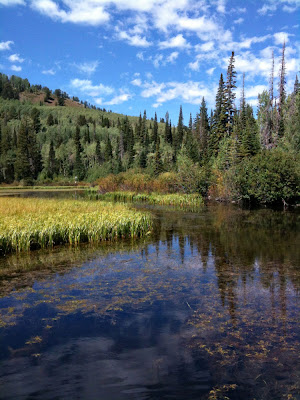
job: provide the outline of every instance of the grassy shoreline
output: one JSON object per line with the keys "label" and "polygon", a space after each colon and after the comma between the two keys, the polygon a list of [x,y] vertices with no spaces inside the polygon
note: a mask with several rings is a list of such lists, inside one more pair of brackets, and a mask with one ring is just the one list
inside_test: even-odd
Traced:
{"label": "grassy shoreline", "polygon": [[115,240],[120,238],[139,237],[147,234],[152,229],[152,220],[150,214],[130,209],[127,205],[113,204],[97,201],[48,199],[6,198],[0,198],[0,254],[5,254],[16,251],[28,251],[35,248],[44,248],[66,243],[76,245],[82,242],[88,242],[95,243],[100,241]]}

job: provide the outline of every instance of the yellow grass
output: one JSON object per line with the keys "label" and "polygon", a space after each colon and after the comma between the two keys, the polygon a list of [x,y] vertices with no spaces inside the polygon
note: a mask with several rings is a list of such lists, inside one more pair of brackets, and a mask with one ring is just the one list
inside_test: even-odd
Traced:
{"label": "yellow grass", "polygon": [[0,253],[4,254],[13,251],[29,250],[36,247],[46,247],[64,243],[77,244],[81,242],[96,242],[104,240],[113,240],[123,237],[132,237],[145,235],[151,228],[151,218],[149,214],[132,210],[125,205],[94,201],[46,199],[0,198]]}

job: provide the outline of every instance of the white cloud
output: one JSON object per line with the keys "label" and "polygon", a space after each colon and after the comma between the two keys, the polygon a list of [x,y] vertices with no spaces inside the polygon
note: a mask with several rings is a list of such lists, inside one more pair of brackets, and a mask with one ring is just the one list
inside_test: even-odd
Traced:
{"label": "white cloud", "polygon": [[289,13],[294,12],[300,7],[300,1],[298,0],[267,0],[267,3],[265,4],[259,9],[256,11],[261,15],[266,15],[266,14],[275,12],[278,8],[278,7],[282,6],[282,10]]}
{"label": "white cloud", "polygon": [[175,51],[176,52],[173,52],[168,56],[166,60],[168,64],[169,63],[173,63],[178,57],[179,53]]}
{"label": "white cloud", "polygon": [[20,58],[19,54],[13,54],[9,56],[8,59],[10,62],[14,63],[16,62],[23,63],[25,59],[21,58]]}
{"label": "white cloud", "polygon": [[12,41],[7,41],[5,42],[0,42],[0,51],[5,50],[10,50],[11,45],[15,43]]}
{"label": "white cloud", "polygon": [[182,34],[178,34],[177,36],[173,37],[168,40],[160,42],[159,43],[159,48],[163,49],[172,48],[190,48],[191,46],[186,40],[183,36]]}
{"label": "white cloud", "polygon": [[21,66],[12,65],[11,68],[11,70],[18,72],[19,72],[23,69],[22,68]]}
{"label": "white cloud", "polygon": [[245,96],[247,99],[250,98],[257,98],[259,93],[260,95],[264,90],[268,90],[268,86],[266,85],[257,85],[253,86],[245,87]]}
{"label": "white cloud", "polygon": [[163,61],[164,57],[162,54],[157,54],[153,57],[148,58],[153,60],[153,64],[155,68],[158,68]]}
{"label": "white cloud", "polygon": [[277,7],[277,5],[273,4],[264,4],[263,7],[257,10],[258,14],[262,15],[266,15],[267,13],[276,11]]}
{"label": "white cloud", "polygon": [[226,0],[218,0],[217,7],[217,11],[220,13],[225,14],[226,12],[225,6],[226,4]]}
{"label": "white cloud", "polygon": [[193,104],[200,104],[203,96],[206,100],[212,106],[214,102],[215,96],[216,87],[210,87],[205,83],[196,82],[192,81],[184,82],[180,82],[172,81],[174,82],[159,83],[152,81],[143,83],[143,89],[140,95],[145,98],[155,97],[156,99],[155,104],[154,102],[153,107],[162,105],[164,103],[172,100],[177,99],[186,103]]}
{"label": "white cloud", "polygon": [[176,25],[178,28],[185,29],[189,31],[193,31],[197,33],[217,32],[220,31],[220,27],[217,23],[213,21],[213,19],[206,18],[205,16],[201,16],[203,17],[194,18],[182,17],[177,20]]}
{"label": "white cloud", "polygon": [[235,24],[242,24],[244,22],[244,18],[239,18],[235,20],[232,22]]}
{"label": "white cloud", "polygon": [[142,84],[142,83],[141,79],[137,78],[133,80],[132,79],[131,84],[134,84],[132,85],[136,86],[140,87]]}
{"label": "white cloud", "polygon": [[92,61],[90,62],[86,62],[77,64],[77,63],[72,64],[80,71],[80,72],[85,74],[90,75],[95,72],[99,64],[99,62],[97,61]]}
{"label": "white cloud", "polygon": [[188,66],[191,70],[195,71],[199,71],[200,63],[199,59],[195,60],[197,61],[191,62],[189,63]]}
{"label": "white cloud", "polygon": [[103,98],[95,98],[94,101],[97,105],[102,105],[103,103]]}
{"label": "white cloud", "polygon": [[55,20],[59,20],[62,22],[70,22],[80,24],[85,24],[95,26],[100,25],[109,21],[110,17],[109,13],[104,10],[104,5],[97,1],[89,0],[84,1],[78,0],[63,0],[64,9],[60,8],[59,4],[52,0],[32,0],[31,7],[36,10],[42,14],[47,16]]}
{"label": "white cloud", "polygon": [[237,13],[246,13],[247,10],[246,7],[237,7],[237,8],[233,10]]}
{"label": "white cloud", "polygon": [[287,43],[289,39],[290,34],[286,32],[278,32],[274,34],[274,40],[275,44],[282,45],[284,42]]}
{"label": "white cloud", "polygon": [[200,44],[195,46],[195,50],[198,52],[207,52],[213,50],[215,46],[215,42],[213,41],[209,41],[202,44]]}
{"label": "white cloud", "polygon": [[100,83],[99,85],[93,85],[91,80],[85,80],[77,79],[78,78],[71,80],[71,86],[90,96],[95,97],[96,97],[100,95],[108,95],[113,94],[114,90],[111,86],[106,86]]}
{"label": "white cloud", "polygon": [[217,67],[213,67],[207,70],[206,69],[206,73],[209,75],[212,75],[213,73],[216,68]]}
{"label": "white cloud", "polygon": [[23,0],[0,0],[0,5],[9,6],[21,5],[25,5],[25,1]]}
{"label": "white cloud", "polygon": [[146,74],[146,78],[150,80],[151,79],[153,78],[153,74],[152,76],[151,72],[147,72]]}
{"label": "white cloud", "polygon": [[132,46],[141,47],[148,47],[152,45],[152,43],[147,41],[146,37],[144,36],[136,35],[138,34],[131,35],[124,31],[119,31],[118,33],[118,37],[119,39],[127,41],[128,44]]}
{"label": "white cloud", "polygon": [[160,94],[165,87],[165,84],[163,83],[159,84],[154,81],[150,82],[148,82],[143,85],[144,89],[141,93],[141,95],[142,97],[147,98]]}
{"label": "white cloud", "polygon": [[161,104],[163,103],[156,103],[152,104],[153,109],[154,108],[157,108],[163,105]]}
{"label": "white cloud", "polygon": [[127,101],[131,98],[132,98],[132,94],[128,93],[123,93],[121,94],[114,97],[114,98],[104,104],[111,105],[117,105]]}
{"label": "white cloud", "polygon": [[44,70],[43,69],[42,74],[49,75],[55,75],[56,72],[52,69],[48,69],[50,70]]}
{"label": "white cloud", "polygon": [[140,52],[136,54],[136,56],[139,60],[144,61],[144,53],[142,52]]}
{"label": "white cloud", "polygon": [[283,6],[283,11],[290,13],[292,13],[296,11],[297,9],[297,7],[293,7],[286,5]]}

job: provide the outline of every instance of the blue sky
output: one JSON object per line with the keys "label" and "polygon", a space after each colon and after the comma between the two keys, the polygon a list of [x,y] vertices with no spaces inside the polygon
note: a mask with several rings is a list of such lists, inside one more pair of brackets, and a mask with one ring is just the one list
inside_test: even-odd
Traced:
{"label": "blue sky", "polygon": [[214,107],[215,96],[221,71],[225,75],[231,51],[235,51],[235,65],[237,73],[237,105],[239,100],[242,76],[245,72],[245,85],[247,101],[256,106],[258,93],[267,88],[271,69],[271,55],[273,50],[275,57],[275,76],[278,76],[282,42],[286,42],[287,91],[292,91],[296,73],[299,73],[299,52],[300,48],[299,27],[300,0],[250,0],[246,1],[228,0],[6,0],[0,0],[0,71],[9,75],[14,74],[28,79],[32,83],[42,84],[52,89],[60,88],[70,94],[103,108],[130,115],[137,115],[146,109],[148,117],[153,117],[156,110],[158,117],[163,117],[168,110],[173,123],[177,123],[179,108],[182,104],[186,125],[190,111],[195,117],[204,95],[209,108]]}

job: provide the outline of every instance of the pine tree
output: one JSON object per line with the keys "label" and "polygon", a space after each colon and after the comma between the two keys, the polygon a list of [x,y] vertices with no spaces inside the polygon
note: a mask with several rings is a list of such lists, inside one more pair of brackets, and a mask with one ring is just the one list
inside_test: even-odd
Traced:
{"label": "pine tree", "polygon": [[136,125],[135,130],[135,134],[136,140],[142,143],[143,141],[143,122],[142,117],[140,112],[138,123]]}
{"label": "pine tree", "polygon": [[298,80],[298,76],[296,75],[294,86],[294,89],[293,94],[296,96],[300,89],[300,84]]}
{"label": "pine tree", "polygon": [[112,147],[109,135],[107,135],[105,146],[104,155],[105,161],[107,162],[112,160]]}
{"label": "pine tree", "polygon": [[80,129],[78,125],[76,127],[75,133],[75,137],[74,139],[76,152],[75,155],[74,174],[80,182],[83,179],[85,175],[84,166],[82,160],[81,154],[82,152],[82,148],[80,140]]}
{"label": "pine tree", "polygon": [[33,126],[35,133],[38,133],[40,131],[41,127],[40,115],[40,111],[36,108],[33,108],[31,112],[31,117]]}
{"label": "pine tree", "polygon": [[96,161],[99,165],[102,163],[103,159],[101,152],[100,142],[98,138],[96,140],[96,147],[95,151]]}
{"label": "pine tree", "polygon": [[286,93],[285,86],[286,82],[285,78],[286,74],[285,59],[285,41],[283,44],[281,62],[279,81],[279,97],[278,101],[277,118],[277,138],[281,138],[284,134],[284,128],[283,109],[285,104],[286,98]]}
{"label": "pine tree", "polygon": [[208,157],[208,153],[209,131],[209,124],[206,103],[204,98],[203,96],[200,108],[199,117],[196,128],[199,142],[200,158],[202,162],[202,164],[206,162],[207,162]]}
{"label": "pine tree", "polygon": [[28,143],[28,121],[26,118],[21,121],[21,123],[18,135],[18,145],[16,154],[15,171],[15,179],[18,181],[23,180],[28,181],[32,178],[30,164],[29,160]]}
{"label": "pine tree", "polygon": [[53,179],[53,175],[57,173],[57,164],[55,156],[55,152],[53,142],[51,139],[50,143],[48,156],[47,167],[47,176],[51,179]]}
{"label": "pine tree", "polygon": [[158,130],[157,115],[155,111],[155,116],[153,126],[152,137],[152,141],[154,144],[155,147],[156,145],[156,143],[158,139]]}
{"label": "pine tree", "polygon": [[213,115],[212,130],[210,138],[210,146],[215,156],[218,154],[219,146],[220,141],[222,140],[226,133],[226,126],[227,122],[226,111],[226,101],[225,86],[222,73],[220,76],[219,85],[216,97],[216,106],[215,111]]}
{"label": "pine tree", "polygon": [[172,144],[173,139],[172,136],[172,130],[170,129],[169,118],[169,114],[167,111],[165,118],[165,142],[171,144]]}
{"label": "pine tree", "polygon": [[227,77],[225,93],[226,95],[226,105],[227,127],[227,133],[229,136],[232,131],[235,107],[234,109],[234,103],[236,95],[235,96],[234,90],[236,87],[236,72],[234,68],[234,52],[232,52],[232,54],[230,58],[228,67],[227,72]]}
{"label": "pine tree", "polygon": [[47,118],[47,125],[49,126],[53,126],[55,122],[54,119],[53,115],[50,113]]}
{"label": "pine tree", "polygon": [[181,146],[183,139],[184,132],[183,117],[182,106],[180,106],[179,116],[178,120],[177,129],[176,146],[176,150],[179,150]]}
{"label": "pine tree", "polygon": [[120,152],[120,141],[118,137],[117,137],[115,149],[114,156],[114,173],[117,174],[121,172],[122,172],[122,164]]}
{"label": "pine tree", "polygon": [[160,146],[160,142],[159,137],[156,144],[156,148],[154,160],[154,175],[157,176],[163,171],[162,161],[161,159]]}

